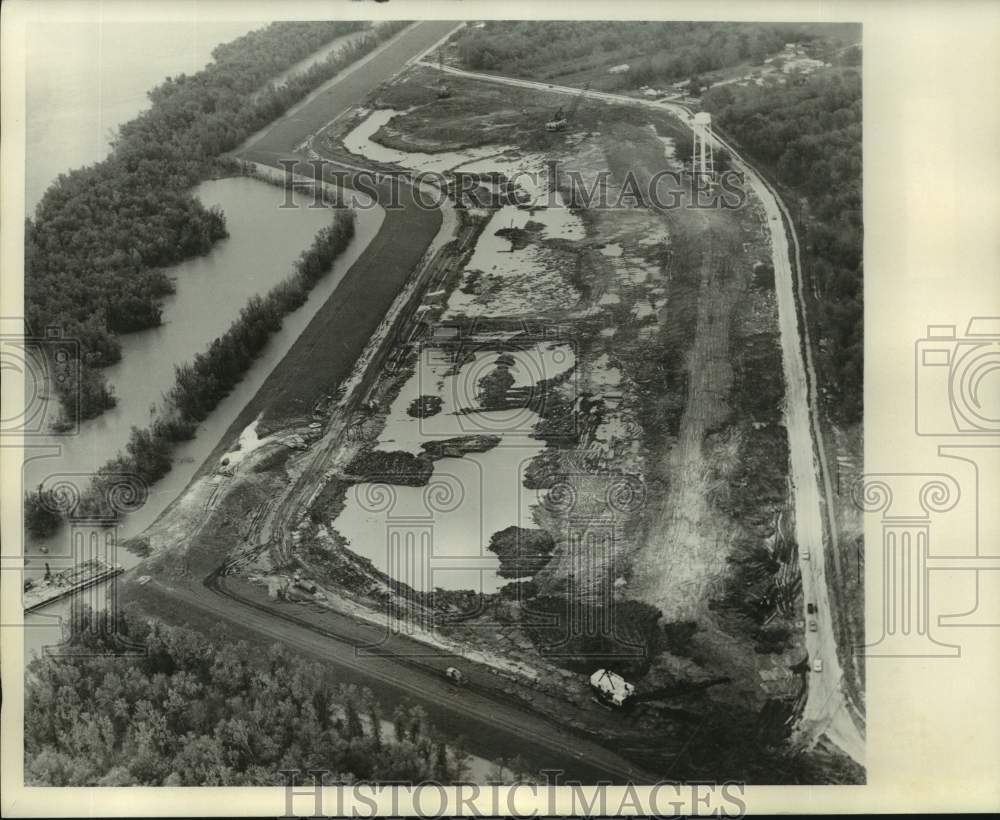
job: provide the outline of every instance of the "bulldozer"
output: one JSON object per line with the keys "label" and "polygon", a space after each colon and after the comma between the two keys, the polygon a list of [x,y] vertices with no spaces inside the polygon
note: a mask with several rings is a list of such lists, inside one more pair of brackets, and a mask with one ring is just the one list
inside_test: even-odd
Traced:
{"label": "bulldozer", "polygon": [[575,115],[583,98],[589,89],[590,85],[588,82],[573,100],[567,113],[563,109],[560,105],[553,118],[545,123],[545,129],[550,132],[559,132],[564,131]]}
{"label": "bulldozer", "polygon": [[545,130],[552,132],[564,131],[568,123],[566,116],[564,114],[561,106],[557,111],[553,118],[545,123]]}

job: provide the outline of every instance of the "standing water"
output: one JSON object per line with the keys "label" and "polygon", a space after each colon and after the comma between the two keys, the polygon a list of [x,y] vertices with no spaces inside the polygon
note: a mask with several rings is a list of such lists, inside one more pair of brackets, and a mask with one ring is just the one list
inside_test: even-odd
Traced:
{"label": "standing water", "polygon": [[[333,210],[308,208],[312,196],[297,197],[298,209],[278,209],[286,193],[282,189],[252,179],[236,178],[205,182],[194,191],[206,206],[220,205],[226,213],[230,237],[216,244],[210,253],[167,270],[177,281],[177,292],[165,301],[162,326],[122,337],[122,361],[106,371],[118,398],[118,406],[97,418],[83,423],[74,435],[52,435],[39,439],[24,468],[24,487],[30,489],[56,473],[80,476],[75,483],[86,484],[87,477],[125,447],[131,426],[146,427],[151,419],[150,409],[161,404],[163,394],[173,385],[175,364],[187,362],[227,329],[251,295],[264,292],[290,274],[294,260],[311,243],[317,231],[332,222]],[[178,496],[203,461],[324,302],[330,298],[340,280],[380,228],[385,211],[363,207],[356,211],[356,237],[310,294],[307,303],[286,318],[242,380],[197,429],[195,439],[175,449],[173,470],[153,487],[143,508],[125,518],[116,530],[119,543],[142,532]],[[69,554],[65,527],[49,539],[28,539],[26,577],[37,577],[44,572],[43,548],[52,556]],[[25,640],[36,647],[58,640],[58,626],[44,630],[29,630]],[[55,604],[27,617],[26,623],[54,623],[51,616],[65,613],[69,604]],[[139,559],[120,549],[116,560],[128,569]]]}
{"label": "standing water", "polygon": [[211,52],[218,46],[265,24],[252,21],[202,21],[193,19],[155,24],[128,22],[69,22],[54,20],[26,24],[26,214],[31,214],[48,186],[62,173],[106,158],[115,129],[149,107],[147,92],[172,75],[197,72],[212,60]]}
{"label": "standing water", "polygon": [[[173,383],[175,366],[188,361],[228,328],[251,295],[265,292],[290,273],[294,259],[333,218],[328,209],[278,209],[285,192],[246,178],[206,182],[193,190],[206,206],[219,205],[225,213],[230,237],[217,244],[208,255],[179,264],[166,272],[177,281],[177,293],[164,301],[163,326],[122,337],[122,361],[103,371],[116,391],[118,406],[96,419],[83,423],[73,435],[51,436],[38,440],[24,471],[24,486],[31,489],[51,473],[89,474],[125,447],[131,426],[146,427]],[[196,18],[155,24],[116,21],[32,22],[26,26],[26,207],[29,213],[58,174],[105,158],[116,128],[149,107],[148,91],[171,75],[197,72],[210,62],[215,47],[266,24],[259,21],[201,21]],[[146,527],[186,483],[196,466],[236,415],[221,408],[246,401],[295,337],[326,297],[381,224],[382,210],[359,211],[354,243],[313,292],[308,303],[291,317],[235,391],[199,429],[197,441],[178,448],[174,471],[156,486],[146,507],[131,517],[120,534],[125,538]],[[356,36],[348,34],[292,67],[290,73],[299,72]],[[28,544],[29,554],[40,547],[54,544]],[[296,197],[301,207],[309,202]]]}
{"label": "standing water", "polygon": [[[423,347],[416,368],[393,403],[375,449],[421,454],[424,444],[470,435],[498,436],[500,442],[489,450],[435,460],[427,486],[411,486],[374,482],[359,483],[348,489],[344,508],[331,524],[354,552],[372,561],[376,568],[420,591],[440,589],[494,593],[510,580],[499,575],[500,561],[488,547],[493,534],[512,526],[536,528],[535,509],[544,495],[523,486],[528,465],[546,446],[532,434],[540,416],[526,407],[486,411],[479,405],[479,382],[502,361],[513,379],[511,388],[534,390],[539,383],[556,377],[576,366],[571,344],[543,341],[523,347],[483,339],[479,349],[464,357],[460,367],[444,348]],[[444,316],[512,316],[535,313],[545,305],[575,304],[576,296],[539,247],[514,248],[510,233],[531,228],[544,238],[580,241],[587,235],[582,221],[545,182],[541,156],[515,157],[498,145],[432,154],[402,151],[378,144],[371,138],[400,112],[385,108],[371,113],[343,139],[348,150],[367,158],[425,172],[459,168],[475,174],[504,174],[526,197],[529,207],[504,206],[494,211],[465,267],[464,286],[451,292]],[[438,413],[419,419],[406,412],[419,396],[434,396],[441,400]]]}
{"label": "standing water", "polygon": [[[499,436],[499,444],[485,452],[436,460],[427,486],[404,486],[365,482],[349,488],[344,509],[332,524],[353,551],[371,560],[378,569],[418,590],[444,589],[494,593],[509,580],[499,575],[499,558],[488,549],[492,535],[511,526],[535,528],[534,508],[540,501],[538,492],[524,488],[524,476],[529,463],[545,448],[545,442],[532,436],[539,414],[526,408],[481,410],[477,396],[479,380],[494,369],[501,351],[485,343],[456,372],[453,361],[439,349],[423,349],[415,371],[392,404],[385,427],[376,445],[379,450],[421,453],[421,444],[472,435]],[[543,380],[563,374],[576,364],[570,344],[541,342],[520,350],[503,349],[515,387],[532,388]],[[409,415],[408,408],[420,395],[441,398],[440,412],[422,419]],[[423,559],[399,560],[404,551]]]}

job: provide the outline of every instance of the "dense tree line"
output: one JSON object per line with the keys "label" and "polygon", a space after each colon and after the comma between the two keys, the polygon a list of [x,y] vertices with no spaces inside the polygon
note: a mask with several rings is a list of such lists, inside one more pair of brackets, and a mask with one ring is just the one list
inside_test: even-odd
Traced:
{"label": "dense tree line", "polygon": [[750,86],[742,88],[728,86],[712,89],[703,98],[704,107],[713,113],[719,126],[766,168],[782,187],[792,192],[789,203],[799,222],[806,279],[816,288],[825,383],[834,394],[833,412],[848,423],[861,419],[863,395],[862,124],[862,87],[860,74],[853,70],[825,72],[811,77],[794,77],[785,85]]}
{"label": "dense tree line", "polygon": [[[29,785],[54,786],[137,785],[202,786],[283,784],[279,770],[319,768],[330,771],[327,782],[365,780],[450,783],[463,779],[465,755],[438,738],[419,707],[395,709],[391,731],[384,731],[382,710],[369,691],[340,683],[328,667],[298,659],[276,644],[264,653],[219,631],[208,638],[191,630],[143,620],[132,614],[120,618],[120,637],[145,649],[127,656],[112,653],[120,646],[99,629],[80,629],[69,643],[90,652],[35,658],[27,669],[25,705],[25,780]],[[97,617],[106,621],[107,613],[86,616],[84,626]]]}
{"label": "dense tree line", "polygon": [[[271,336],[281,328],[282,319],[304,303],[315,284],[332,269],[333,263],[349,244],[354,235],[354,214],[350,210],[337,211],[333,224],[319,231],[313,243],[295,262],[292,274],[262,297],[257,295],[251,297],[229,329],[191,362],[175,368],[175,384],[165,396],[165,407],[150,427],[145,429],[133,427],[124,453],[120,453],[98,470],[76,507],[65,513],[109,516],[112,487],[131,477],[146,485],[154,484],[172,468],[172,449],[178,442],[191,439],[197,426],[235,386],[263,349]],[[50,535],[59,521],[53,521],[54,502],[41,488],[25,497],[25,527],[34,536]]]}
{"label": "dense tree line", "polygon": [[192,363],[175,367],[175,385],[167,396],[168,404],[185,423],[196,423],[202,420],[233,388],[265,345],[270,335],[280,329],[282,318],[302,305],[317,282],[330,271],[335,260],[346,249],[354,235],[354,214],[350,211],[339,211],[333,224],[321,230],[310,248],[303,252],[295,264],[292,275],[271,289],[265,297],[255,296],[250,299],[238,318],[224,335],[213,341],[206,352],[196,356]]}
{"label": "dense tree line", "polygon": [[600,80],[603,87],[636,87],[647,84],[676,82],[711,71],[747,63],[760,64],[768,54],[781,49],[785,42],[814,39],[814,27],[783,24],[760,24],[692,22],[490,21],[482,28],[466,28],[457,40],[459,58],[466,67],[475,70],[499,71],[520,76],[549,79],[572,73],[628,63],[629,71],[616,75],[606,75]]}
{"label": "dense tree line", "polygon": [[24,506],[24,520],[27,531],[38,537],[46,537],[56,532],[63,521],[57,511],[58,507],[58,502],[51,491],[40,486],[36,489],[25,494]]}
{"label": "dense tree line", "polygon": [[60,176],[46,192],[25,229],[25,293],[28,325],[37,333],[54,326],[80,347],[78,363],[74,346],[65,348],[74,358],[54,385],[68,421],[96,416],[115,403],[99,369],[121,358],[118,334],[155,326],[160,322],[161,300],[174,287],[161,268],[209,250],[214,242],[227,235],[224,216],[218,209],[207,209],[189,191],[214,171],[215,157],[234,148],[309,92],[406,24],[387,23],[278,86],[266,82],[333,38],[361,28],[364,23],[350,22],[278,22],[215,49],[213,63],[195,74],[172,77],[150,92],[151,108],[120,128],[107,160]]}

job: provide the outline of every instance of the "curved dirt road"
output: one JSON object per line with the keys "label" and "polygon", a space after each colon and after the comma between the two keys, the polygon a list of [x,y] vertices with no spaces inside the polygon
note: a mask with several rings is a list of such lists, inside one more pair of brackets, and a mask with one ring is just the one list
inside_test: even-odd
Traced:
{"label": "curved dirt road", "polygon": [[[207,627],[224,620],[238,636],[279,642],[336,667],[339,679],[369,687],[387,703],[405,700],[421,705],[436,726],[454,736],[463,736],[469,751],[488,758],[522,756],[543,767],[563,770],[564,777],[584,782],[652,782],[656,779],[618,755],[497,692],[503,686],[480,667],[468,669],[471,685],[458,691],[443,677],[443,667],[457,660],[440,654],[415,658],[428,648],[363,621],[324,609],[305,611],[300,604],[278,605],[261,598],[260,590],[216,570],[201,581],[191,578],[173,579],[154,571],[152,579],[141,587],[136,582],[145,562],[122,585],[120,601],[131,599],[150,611]],[[284,393],[311,367],[321,367],[328,377],[347,378],[370,337],[393,309],[416,268],[427,265],[429,253],[451,236],[453,225],[439,210],[414,207],[412,197],[403,197],[404,208],[388,210],[379,232],[345,276],[343,281],[226,434],[228,442],[265,407],[287,400]],[[370,90],[399,71],[456,27],[454,23],[430,22],[410,27],[367,58],[365,72],[349,69],[284,118],[251,139],[234,156],[278,168],[278,159],[301,160],[300,174],[316,176],[318,169],[294,149],[312,133],[362,100]],[[317,475],[328,467],[344,429],[333,424],[308,457],[308,465],[276,502],[266,524],[268,541],[285,541],[285,524],[297,514]],[[217,550],[209,543],[200,546],[190,568],[193,574]],[[359,653],[359,647],[385,641],[376,653]],[[192,544],[201,538],[195,530],[184,539]],[[324,170],[335,170],[335,163],[327,163]]]}
{"label": "curved dirt road", "polygon": [[266,594],[238,578],[212,573],[201,583],[189,583],[156,577],[141,588],[129,583],[126,594],[140,594],[145,606],[176,609],[179,605],[202,623],[226,623],[234,637],[277,642],[336,668],[339,682],[367,687],[385,704],[403,703],[420,704],[432,724],[452,737],[462,737],[467,751],[488,759],[521,757],[543,768],[563,771],[561,778],[587,783],[653,783],[655,776],[638,768],[610,750],[575,733],[531,709],[492,694],[498,683],[480,668],[463,667],[470,682],[467,687],[457,688],[444,677],[443,668],[462,660],[442,654],[426,655],[427,647],[373,624],[314,605],[267,601]]}
{"label": "curved dirt road", "polygon": [[[371,641],[371,626],[327,611],[323,616],[339,619],[337,630],[325,629],[255,600],[251,589],[233,589],[238,582],[211,574],[203,584],[169,585],[161,579],[129,591],[153,604],[160,596],[175,609],[180,600],[198,618],[230,621],[235,629],[280,641],[335,665],[346,680],[352,677],[398,700],[402,694],[422,704],[438,725],[452,730],[458,724],[470,737],[469,749],[489,757],[498,753],[536,755],[548,765],[564,768],[569,777],[644,782],[651,778],[610,751],[541,718],[537,714],[508,700],[486,695],[488,688],[476,686],[458,693],[427,665],[408,662],[404,655],[358,658],[357,645]],[[803,365],[787,241],[776,231],[773,240],[789,407],[789,427],[799,544],[812,551],[812,565],[803,566],[803,585],[809,600],[823,601],[821,631],[808,636],[810,655],[824,657],[824,675],[813,674],[801,730],[813,739],[824,733],[851,755],[863,754],[863,742],[845,709],[828,606],[822,560],[823,527],[810,428],[809,382]],[[424,23],[410,28],[369,57],[366,72],[350,70],[317,93],[310,102],[256,137],[238,156],[273,165],[325,124],[347,110],[378,84],[396,74],[454,27],[455,23]],[[396,220],[416,219],[421,225],[386,220],[373,246],[365,250],[366,269],[380,270],[383,263],[391,268],[399,288],[417,259],[404,266],[399,256],[399,233],[411,228],[421,235],[418,259],[441,225],[439,211],[424,211],[422,216],[403,210]],[[748,176],[769,213],[769,226],[781,225],[780,203],[748,165]],[[473,77],[570,94],[579,93],[578,89],[469,73]],[[335,450],[336,431],[331,430],[311,461],[314,469],[322,469]],[[305,485],[297,481],[278,506],[285,517],[294,516]],[[664,105],[611,94],[593,93],[612,102],[643,105],[663,110]],[[353,364],[359,351],[327,343],[345,363]],[[272,517],[271,537],[282,541],[282,515]],[[690,113],[676,105],[673,113],[686,120]],[[770,222],[771,209],[778,211],[778,223]],[[302,344],[322,347],[317,337]],[[352,288],[365,287],[356,277]],[[369,321],[376,323],[378,311],[373,311]]]}
{"label": "curved dirt road", "polygon": [[[804,633],[811,667],[815,659],[822,659],[822,672],[809,671],[808,697],[797,729],[799,738],[812,743],[824,734],[861,766],[865,761],[864,737],[851,716],[843,682],[829,600],[825,566],[825,547],[838,544],[829,475],[814,409],[816,376],[812,364],[808,328],[800,325],[795,280],[788,239],[792,238],[797,253],[798,245],[790,215],[774,190],[734,147],[716,134],[713,141],[731,154],[734,166],[745,174],[747,182],[763,206],[771,240],[786,389],[786,424],[788,432],[794,502],[796,538],[798,542],[804,599],[817,605],[817,631]],[[547,92],[578,95],[580,88],[466,71],[423,61],[422,65],[460,76]],[[671,113],[689,126],[693,115],[684,105],[651,101],[606,92],[588,91],[588,97],[618,104],[635,105]],[[824,521],[822,499],[825,495],[827,515]]]}

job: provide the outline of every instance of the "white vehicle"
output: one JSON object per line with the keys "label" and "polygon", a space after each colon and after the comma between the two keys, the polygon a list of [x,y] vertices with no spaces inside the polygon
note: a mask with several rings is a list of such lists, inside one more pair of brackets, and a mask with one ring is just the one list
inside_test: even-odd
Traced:
{"label": "white vehicle", "polygon": [[628,699],[634,695],[635,689],[634,685],[624,680],[621,676],[606,669],[599,669],[590,676],[590,684],[600,700],[618,708],[624,706]]}
{"label": "white vehicle", "polygon": [[820,673],[823,671],[823,663],[821,658],[815,658],[812,664],[812,668],[813,672]]}
{"label": "white vehicle", "polygon": [[801,551],[801,556],[803,560],[809,560],[810,558],[810,552],[808,551]]}
{"label": "white vehicle", "polygon": [[459,686],[464,686],[467,682],[467,680],[460,670],[454,667],[447,667],[444,674],[449,681]]}

